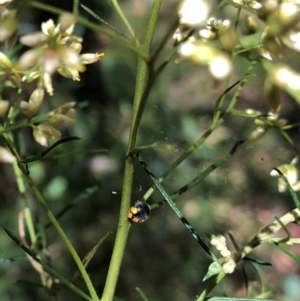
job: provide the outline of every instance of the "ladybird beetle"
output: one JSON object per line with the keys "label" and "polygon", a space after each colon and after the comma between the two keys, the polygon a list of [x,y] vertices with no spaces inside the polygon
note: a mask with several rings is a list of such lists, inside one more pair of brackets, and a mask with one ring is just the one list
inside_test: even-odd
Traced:
{"label": "ladybird beetle", "polygon": [[142,223],[146,221],[149,217],[151,213],[151,209],[149,205],[145,202],[137,201],[134,206],[131,207],[128,212],[127,217],[128,218],[130,222],[137,223]]}

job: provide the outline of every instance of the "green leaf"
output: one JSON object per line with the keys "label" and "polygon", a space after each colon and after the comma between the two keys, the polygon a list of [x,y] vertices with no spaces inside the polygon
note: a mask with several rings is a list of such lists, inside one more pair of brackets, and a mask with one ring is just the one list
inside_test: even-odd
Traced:
{"label": "green leaf", "polygon": [[280,177],[286,184],[288,188],[292,198],[296,207],[300,210],[300,202],[295,192],[286,178],[280,170],[276,168],[273,169],[276,170]]}
{"label": "green leaf", "polygon": [[74,136],[69,136],[71,137],[66,137],[61,139],[56,142],[51,146],[45,150],[33,156],[20,161],[21,163],[25,163],[25,164],[33,162],[39,160],[45,156],[46,154],[59,145],[63,143],[68,142],[74,140],[78,140],[81,138]]}
{"label": "green leaf", "polygon": [[136,287],[136,291],[137,290],[139,294],[142,298],[143,301],[149,301],[149,300],[143,291],[138,287]]}
{"label": "green leaf", "polygon": [[[99,240],[96,244],[84,257],[82,261],[82,264],[83,262],[85,268],[87,267],[90,261],[93,257],[95,254],[97,250],[102,244],[108,236],[111,233],[109,232],[108,232],[100,239]],[[79,276],[79,271],[76,271],[73,276],[72,275],[71,281],[72,283],[75,279],[75,278]]]}
{"label": "green leaf", "polygon": [[203,281],[205,281],[213,276],[218,274],[221,271],[222,267],[219,262],[214,262],[212,263],[211,263],[208,269],[208,271],[205,276],[204,275]]}
{"label": "green leaf", "polygon": [[23,244],[21,242],[12,232],[2,225],[0,223],[0,225],[3,229],[14,242],[36,261],[40,264],[41,264],[45,271],[46,271],[52,276],[57,279],[63,284],[80,296],[87,300],[92,301],[91,297],[90,297],[85,293],[68,280],[65,278],[44,262],[38,258],[36,256],[32,251]]}
{"label": "green leaf", "polygon": [[240,36],[239,41],[242,47],[242,48],[246,49],[247,48],[257,48],[260,46],[261,42],[261,37],[262,33],[263,32],[259,31],[253,34],[244,36]]}
{"label": "green leaf", "polygon": [[277,243],[274,243],[277,247],[289,256],[294,260],[299,263],[300,263],[300,258],[295,255],[287,249],[282,245]]}
{"label": "green leaf", "polygon": [[244,261],[248,261],[261,265],[268,266],[272,266],[272,264],[268,262],[257,259],[247,256],[243,258]]}
{"label": "green leaf", "polygon": [[129,41],[130,41],[130,38],[120,31],[115,28],[96,14],[90,9],[84,5],[82,4],[80,4],[81,7],[93,17],[100,22],[104,24],[111,29]]}

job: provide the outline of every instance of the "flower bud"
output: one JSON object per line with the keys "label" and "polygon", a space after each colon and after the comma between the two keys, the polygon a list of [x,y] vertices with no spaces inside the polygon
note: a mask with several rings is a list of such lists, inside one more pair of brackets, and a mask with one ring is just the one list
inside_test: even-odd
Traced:
{"label": "flower bud", "polygon": [[83,38],[78,36],[67,36],[63,37],[60,41],[60,44],[67,45],[71,47],[72,47],[73,44],[81,44],[83,42]]}
{"label": "flower bud", "polygon": [[283,2],[279,7],[268,19],[267,22],[268,26],[268,30],[267,32],[269,36],[274,37],[285,32],[290,29],[297,23],[299,23],[299,18],[298,9],[297,5],[291,2]]}
{"label": "flower bud", "polygon": [[21,41],[19,42],[26,46],[31,47],[39,46],[45,43],[49,40],[49,36],[39,31],[40,32],[36,32],[21,36],[19,40]]}
{"label": "flower bud", "polygon": [[262,6],[261,9],[258,10],[258,17],[263,20],[265,20],[273,13],[277,10],[278,5],[278,1],[276,0],[267,0],[262,2]]}
{"label": "flower bud", "polygon": [[256,32],[258,28],[258,24],[257,19],[256,19],[251,15],[247,15],[245,19],[245,24],[248,34],[252,34]]}
{"label": "flower bud", "polygon": [[285,24],[289,24],[294,20],[298,14],[299,8],[298,10],[298,6],[294,3],[290,2],[283,2],[279,7],[277,12],[279,20]]}
{"label": "flower bud", "polygon": [[19,35],[19,33],[17,29],[10,37],[5,40],[5,47],[8,51],[9,50],[14,46],[18,39]]}
{"label": "flower bud", "polygon": [[5,163],[11,163],[15,161],[15,157],[5,148],[4,147],[0,147],[0,162]]}
{"label": "flower bud", "polygon": [[76,102],[71,102],[67,103],[57,108],[48,114],[53,113],[58,113],[66,115],[71,117],[74,116],[75,111],[73,110],[75,109],[73,109],[76,104]]}
{"label": "flower bud", "polygon": [[31,118],[31,117],[36,115],[39,111],[40,107],[41,107],[44,96],[44,90],[39,88],[33,91],[28,102],[22,101],[20,103],[20,109],[23,115],[27,117],[27,118]]}
{"label": "flower bud", "polygon": [[7,81],[5,81],[5,85],[8,87],[9,86],[14,88],[18,88],[19,87],[21,82],[20,76],[21,75],[17,73],[14,73],[10,74]]}
{"label": "flower bud", "polygon": [[253,142],[254,141],[255,141],[261,138],[266,132],[266,128],[262,127],[263,126],[259,126],[249,135],[248,140]]}
{"label": "flower bud", "polygon": [[47,116],[47,118],[48,122],[54,126],[61,127],[63,127],[71,125],[75,123],[75,119],[71,118],[74,116],[75,112],[76,111],[72,108],[74,107],[76,103],[74,102],[69,102],[58,108],[50,112]]}
{"label": "flower bud", "polygon": [[42,21],[41,28],[43,33],[47,36],[52,36],[55,32],[56,28],[55,27],[54,21],[51,19],[47,20],[49,21],[43,22]]}
{"label": "flower bud", "polygon": [[1,52],[0,53],[0,66],[4,68],[11,69],[12,65],[11,61],[10,60],[6,55]]}
{"label": "flower bud", "polygon": [[51,97],[53,94],[54,89],[53,91],[53,89],[51,76],[47,73],[44,73],[43,78],[43,83],[46,90]]}
{"label": "flower bud", "polygon": [[104,53],[99,53],[101,54],[95,53],[86,53],[81,55],[80,56],[80,57],[82,64],[87,65],[85,64],[90,64],[96,62],[100,59],[101,56],[104,56]]}
{"label": "flower bud", "polygon": [[69,117],[69,116],[61,114],[54,114],[52,115],[48,115],[47,117],[47,121],[52,125],[58,127],[65,127],[71,125],[75,123],[75,119]]}
{"label": "flower bud", "polygon": [[233,273],[236,266],[236,264],[234,260],[235,259],[230,258],[223,264],[222,269],[225,274],[229,274]]}
{"label": "flower bud", "polygon": [[280,128],[285,126],[288,122],[289,121],[283,118],[280,119],[275,122],[276,126]]}
{"label": "flower bud", "polygon": [[258,3],[260,2],[255,1],[251,1],[247,3],[247,6],[255,10],[260,10],[262,8],[262,4]]}
{"label": "flower bud", "polygon": [[66,78],[71,78],[75,81],[80,81],[80,76],[78,70],[74,68],[67,67],[63,65],[61,66],[59,66],[57,70],[60,74]]}
{"label": "flower bud", "polygon": [[196,42],[191,39],[183,43],[178,47],[178,51],[181,56],[186,58],[196,63],[204,64],[208,64],[212,62],[212,60],[218,56],[221,52],[217,49],[211,46],[206,43]]}
{"label": "flower bud", "polygon": [[223,49],[230,52],[234,50],[239,43],[239,39],[237,31],[234,29],[232,28],[220,35],[220,39],[219,40],[221,44]]}
{"label": "flower bud", "polygon": [[3,8],[7,6],[13,2],[13,0],[1,0],[0,3],[0,7]]}
{"label": "flower bud", "polygon": [[[292,187],[296,184],[298,180],[298,170],[294,164],[293,165],[293,162],[289,164],[283,164],[277,167],[277,169],[281,171],[281,172],[286,178]],[[278,190],[279,192],[283,192],[286,191],[287,187],[286,183],[280,178],[279,177],[278,184]],[[272,176],[279,176],[278,172],[274,169],[273,169],[270,174]],[[295,185],[297,186],[299,184]]]}
{"label": "flower bud", "polygon": [[75,19],[73,14],[69,13],[62,13],[59,17],[58,21],[60,33],[61,31],[62,33],[66,32],[70,35],[73,32],[75,24]]}
{"label": "flower bud", "polygon": [[82,49],[82,44],[80,43],[72,43],[70,46],[75,52],[79,54]]}
{"label": "flower bud", "polygon": [[244,5],[244,1],[242,0],[232,0],[232,3],[233,7],[238,8],[238,9],[242,7]]}
{"label": "flower bud", "polygon": [[220,253],[222,257],[227,258],[231,256],[231,252],[226,248],[222,250],[221,249]]}
{"label": "flower bud", "polygon": [[15,18],[10,15],[8,15],[0,19],[0,42],[4,42],[16,32],[18,28],[18,22]]}
{"label": "flower bud", "polygon": [[203,28],[205,29],[201,29],[199,32],[200,37],[207,40],[216,40],[217,38],[217,34],[213,29]]}
{"label": "flower bud", "polygon": [[5,100],[0,100],[0,117],[4,115],[7,111],[9,106],[9,101]]}
{"label": "flower bud", "polygon": [[61,135],[61,133],[51,126],[49,125],[44,124],[40,124],[40,125],[34,127],[33,134],[34,138],[37,142],[43,146],[47,147],[48,145],[48,140],[59,138]]}
{"label": "flower bud", "polygon": [[297,182],[292,185],[293,190],[295,191],[299,191],[300,189],[300,181]]}
{"label": "flower bud", "polygon": [[30,97],[29,102],[36,102],[41,103],[44,97],[44,89],[38,88],[36,89],[35,89],[32,93]]}

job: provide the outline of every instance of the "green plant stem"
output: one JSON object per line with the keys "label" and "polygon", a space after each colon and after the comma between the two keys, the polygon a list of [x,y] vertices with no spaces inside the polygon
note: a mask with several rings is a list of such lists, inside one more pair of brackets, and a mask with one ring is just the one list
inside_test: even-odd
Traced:
{"label": "green plant stem", "polygon": [[[239,95],[240,95],[242,89],[246,82],[249,77],[249,75],[253,69],[253,63],[251,63],[248,68],[246,73],[243,79],[240,83],[241,85],[234,95],[229,104],[227,109],[222,117],[221,113],[222,113],[221,109],[223,105],[219,104],[225,99],[225,97],[227,90],[223,93],[217,101],[214,113],[213,121],[210,127],[196,142],[177,159],[157,180],[161,183],[168,174],[173,170],[184,160],[193,152],[204,143],[207,138],[222,124],[223,124],[226,119],[231,115],[231,110],[233,110]],[[155,186],[153,186],[143,195],[143,200],[147,200],[155,190]],[[229,83],[229,78],[228,81]]]}
{"label": "green plant stem", "polygon": [[[130,155],[136,146],[138,130],[143,110],[141,110],[146,100],[143,96],[147,85],[149,72],[147,63],[139,57],[138,60],[136,82],[136,86],[134,95],[132,120],[125,164],[123,187],[118,228],[109,268],[102,296],[101,301],[110,301],[113,299],[119,273],[121,267],[122,259],[126,244],[128,233],[130,228],[130,224],[127,219],[127,213],[130,206],[133,177],[134,168],[133,170],[133,157]],[[144,44],[141,46],[143,53],[149,53],[159,12],[159,8],[161,4],[161,0],[155,0],[153,3],[151,12]]]}
{"label": "green plant stem", "polygon": [[[256,114],[249,114],[244,111],[236,110],[237,109],[232,109],[231,112],[232,115],[243,117],[248,118],[254,119],[258,118],[258,115]],[[300,123],[299,124],[300,126]]]}
{"label": "green plant stem", "polygon": [[49,219],[63,240],[70,252],[86,284],[91,296],[93,301],[98,301],[99,299],[90,279],[86,271],[82,262],[73,246],[67,236],[64,232],[57,220],[47,205],[44,199],[35,185],[22,163],[20,163],[20,157],[15,148],[8,134],[4,134],[3,136],[5,143],[11,152],[15,157],[17,161],[19,167],[22,172],[24,177],[31,188],[36,198],[44,210]]}
{"label": "green plant stem", "polygon": [[144,42],[142,47],[145,52],[145,53],[149,53],[152,44],[154,33],[156,26],[162,1],[163,0],[155,0],[153,3],[152,7],[151,12],[148,23],[147,30]]}
{"label": "green plant stem", "polygon": [[[153,83],[154,83],[155,78],[149,78],[149,66],[145,60],[141,58],[138,58],[137,78],[136,79],[137,84],[136,86],[133,105],[133,118],[129,141],[129,145],[128,150],[131,152],[136,146],[137,136],[140,123],[148,96]],[[151,44],[153,39],[154,32],[158,17],[159,11],[161,4],[161,0],[154,0],[150,16],[144,43],[142,47],[144,53],[150,53]]]}
{"label": "green plant stem", "polygon": [[240,8],[242,7],[238,8],[236,15],[235,23],[234,28],[237,29],[240,17],[241,11],[242,8]]}
{"label": "green plant stem", "polygon": [[300,126],[300,122],[296,122],[298,123],[291,124],[284,126],[283,125],[280,129],[284,131],[290,129],[294,128],[295,127],[299,127]]}
{"label": "green plant stem", "polygon": [[37,262],[42,266],[44,270],[56,279],[60,281],[61,284],[63,284],[71,290],[85,299],[91,301],[93,301],[90,297],[68,280],[65,278],[59,273],[52,268],[38,257],[36,255],[33,251],[23,244],[22,243],[12,232],[3,225],[0,224],[0,226],[15,243],[26,252],[26,254],[36,261]]}
{"label": "green plant stem", "polygon": [[179,24],[179,19],[177,14],[174,19],[172,21],[166,33],[162,39],[159,42],[155,49],[151,55],[152,62],[153,61],[155,61],[158,56],[168,41],[171,35],[175,33],[174,32],[178,26]]}
{"label": "green plant stem", "polygon": [[247,69],[246,73],[242,80],[241,79],[240,85],[234,94],[234,95],[229,104],[225,114],[231,114],[232,109],[233,110],[236,103],[241,92],[249,77],[252,72],[255,65],[256,65],[257,61],[252,61],[249,65]]}
{"label": "green plant stem", "polygon": [[46,115],[47,114],[43,114],[35,117],[31,119],[22,120],[11,125],[8,128],[4,129],[3,126],[0,130],[0,135],[2,135],[6,133],[8,133],[14,130],[24,127],[29,127],[36,123],[41,123],[39,122],[45,121],[47,120]]}
{"label": "green plant stem", "polygon": [[73,0],[73,14],[75,17],[76,18],[78,17],[79,13],[79,0]]}
{"label": "green plant stem", "polygon": [[222,272],[221,272],[217,275],[211,280],[205,289],[196,301],[205,301],[209,294],[220,281],[224,278],[225,274]]}
{"label": "green plant stem", "polygon": [[8,115],[6,119],[5,128],[7,129],[10,125],[10,123],[12,119],[17,105],[19,100],[19,98],[23,90],[23,84],[21,84],[17,91],[17,92],[14,97],[12,101],[12,103],[9,110]]}
{"label": "green plant stem", "polygon": [[116,11],[127,29],[131,37],[134,44],[138,47],[140,47],[140,43],[137,38],[133,29],[123,12],[119,5],[117,0],[111,0],[113,6]]}
{"label": "green plant stem", "polygon": [[[220,118],[217,123],[213,124],[194,144],[190,147],[168,167],[165,171],[157,180],[161,183],[168,174],[172,171],[183,161],[192,153],[205,142],[206,139],[213,133],[215,129],[221,125],[224,121],[224,119]],[[155,186],[153,186],[143,195],[143,200],[146,200],[151,196],[155,189]]]}
{"label": "green plant stem", "polygon": [[[218,101],[216,107],[214,111],[213,123],[217,122],[221,115],[223,106],[224,104],[226,94],[224,94]],[[225,91],[229,86],[230,79],[231,77],[231,73],[227,78],[225,82],[224,89]],[[235,26],[236,27],[238,23],[240,15],[241,10],[239,9],[238,9],[236,17]],[[237,99],[237,96],[236,99],[233,101],[231,101],[230,109],[233,109],[235,103]],[[233,53],[231,56],[231,58],[232,64],[233,64],[236,57],[237,56]],[[251,67],[251,71],[252,69],[252,62],[248,68],[247,72],[250,72],[249,68]],[[228,113],[228,108],[227,111]]]}
{"label": "green plant stem", "polygon": [[284,130],[280,130],[281,135],[285,138],[292,147],[298,156],[299,154],[300,156],[300,153],[297,147],[294,142],[291,138]]}
{"label": "green plant stem", "polygon": [[113,300],[115,290],[125,248],[128,234],[130,228],[130,224],[127,219],[127,213],[130,206],[131,195],[133,176],[133,163],[131,157],[127,157],[125,163],[125,169],[123,186],[120,213],[117,232],[116,237],[109,268],[107,275],[106,281],[101,299],[101,301],[109,301]]}
{"label": "green plant stem", "polygon": [[26,224],[29,232],[30,239],[32,244],[34,244],[36,240],[36,236],[32,217],[31,212],[26,195],[26,190],[23,176],[21,171],[18,166],[16,161],[14,161],[13,164],[13,168],[15,175],[17,183],[18,189],[23,200],[24,206],[24,211]]}
{"label": "green plant stem", "polygon": [[[223,93],[218,99],[215,106],[216,108],[214,112],[215,115],[218,114],[218,119],[213,119],[213,121],[210,127],[196,142],[177,159],[162,175],[158,180],[161,183],[168,174],[173,170],[185,159],[195,150],[202,145],[207,138],[211,135],[216,128],[222,124],[225,120],[224,118],[220,118],[219,109],[219,105],[220,101],[226,94],[231,87],[227,89],[223,92]],[[145,201],[149,198],[154,191],[155,190],[155,186],[153,186],[144,194],[143,199]],[[232,87],[236,85],[234,83],[234,85]]]}

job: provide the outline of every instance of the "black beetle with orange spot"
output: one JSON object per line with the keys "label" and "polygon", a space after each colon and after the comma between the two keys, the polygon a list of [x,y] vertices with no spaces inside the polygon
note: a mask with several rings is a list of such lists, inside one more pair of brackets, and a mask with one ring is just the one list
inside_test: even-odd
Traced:
{"label": "black beetle with orange spot", "polygon": [[149,205],[145,202],[137,201],[134,206],[131,207],[128,212],[127,217],[131,223],[142,223],[146,221],[149,217],[151,213],[151,209]]}

